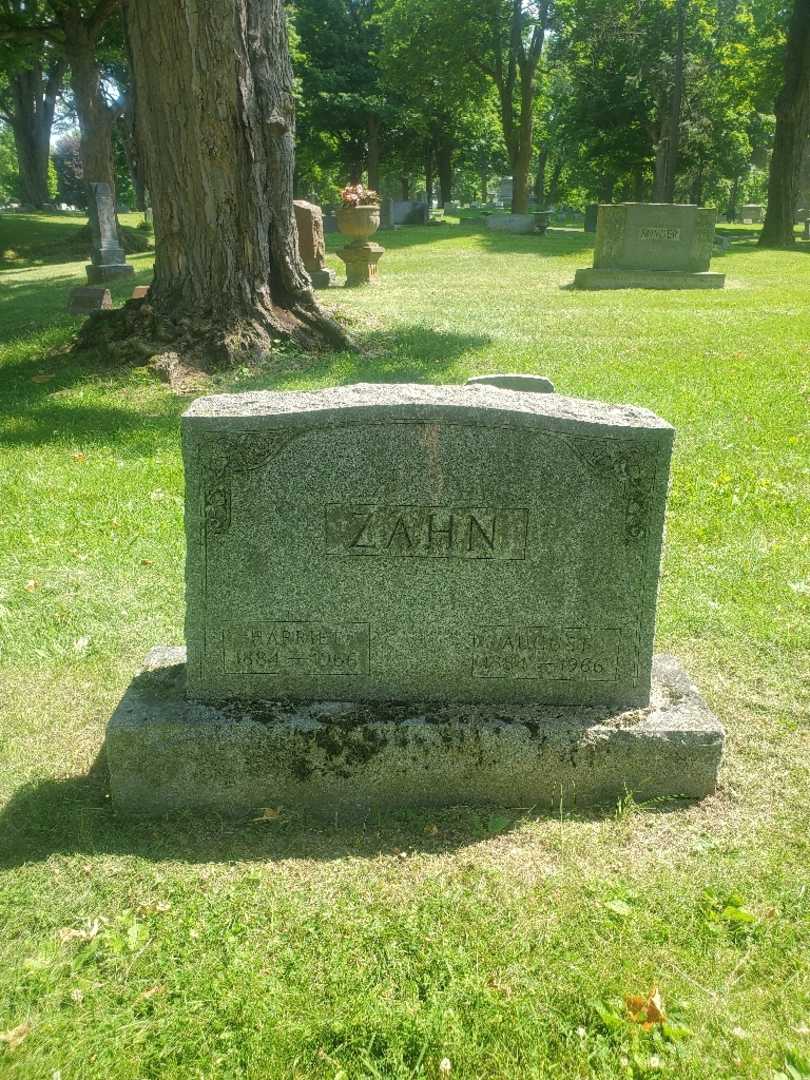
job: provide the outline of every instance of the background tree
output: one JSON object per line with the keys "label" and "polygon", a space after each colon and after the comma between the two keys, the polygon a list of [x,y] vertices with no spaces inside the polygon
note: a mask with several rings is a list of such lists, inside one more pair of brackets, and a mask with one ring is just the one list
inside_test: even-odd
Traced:
{"label": "background tree", "polygon": [[784,80],[774,106],[776,121],[773,153],[770,162],[767,213],[759,241],[759,245],[769,247],[794,244],[794,220],[802,160],[810,130],[810,0],[795,0],[788,29],[784,60]]}
{"label": "background tree", "polygon": [[202,6],[194,0],[179,0],[168,6],[161,0],[140,0],[130,6],[129,28],[138,101],[138,137],[144,153],[158,243],[150,301],[131,312],[113,313],[106,326],[124,324],[123,333],[134,329],[160,352],[170,340],[190,362],[204,368],[256,357],[270,351],[274,341],[290,337],[310,343],[328,341],[348,344],[343,331],[318,308],[299,256],[292,200],[295,130],[292,71],[288,51],[286,22],[281,0],[213,0]]}
{"label": "background tree", "polygon": [[379,31],[375,18],[375,0],[298,0],[294,8],[296,73],[300,84],[300,99],[304,105],[300,118],[299,143],[306,158],[308,144],[315,142],[324,145],[323,139],[331,141],[337,150],[344,178],[356,184],[366,171],[369,186],[378,190],[380,153],[387,111],[376,61],[379,44]]}
{"label": "background tree", "polygon": [[[49,201],[48,178],[50,142],[57,100],[65,73],[66,61],[64,55],[47,40],[7,40],[0,42],[0,116],[9,126],[14,136],[20,177],[19,194],[23,202],[40,210]],[[40,19],[42,12],[40,0],[0,0],[0,16],[15,22]]]}

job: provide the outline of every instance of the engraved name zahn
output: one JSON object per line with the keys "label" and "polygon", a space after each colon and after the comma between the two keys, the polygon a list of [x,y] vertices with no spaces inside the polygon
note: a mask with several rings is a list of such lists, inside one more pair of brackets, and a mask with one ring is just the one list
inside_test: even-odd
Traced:
{"label": "engraved name zahn", "polygon": [[528,511],[524,508],[352,505],[332,504],[326,508],[325,529],[326,551],[332,555],[449,558],[493,560],[520,560],[525,558]]}

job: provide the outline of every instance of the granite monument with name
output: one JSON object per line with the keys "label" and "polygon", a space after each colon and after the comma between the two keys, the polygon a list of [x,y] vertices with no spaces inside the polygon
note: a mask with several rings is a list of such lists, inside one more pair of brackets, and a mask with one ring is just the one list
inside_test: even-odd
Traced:
{"label": "granite monument with name", "polygon": [[114,199],[109,185],[105,183],[88,183],[88,213],[93,239],[91,254],[91,263],[86,266],[88,284],[93,285],[134,274],[134,268],[126,262],[125,254],[119,240]]}
{"label": "granite monument with name", "polygon": [[80,286],[71,290],[68,301],[68,310],[70,314],[79,315],[87,315],[96,311],[112,309],[112,300],[110,290],[102,286]]}
{"label": "granite monument with name", "polygon": [[412,803],[507,802],[513,806],[603,801],[630,790],[640,795],[703,794],[713,789],[724,736],[675,660],[653,658],[656,596],[673,428],[645,410],[490,386],[360,385],[315,392],[257,393],[199,398],[183,416],[187,550],[187,650],[155,650],[109,725],[107,750],[114,800],[121,809],[155,812],[180,805],[238,811],[283,801],[333,812]]}
{"label": "granite monument with name", "polygon": [[314,288],[328,288],[335,283],[336,276],[334,271],[327,267],[325,257],[325,245],[322,210],[315,204],[301,200],[295,200],[293,204],[298,235],[299,252],[305,268]]}
{"label": "granite monument with name", "polygon": [[716,210],[690,205],[668,204],[624,203],[599,205],[593,267],[576,270],[575,284],[579,288],[600,289],[623,288],[722,288],[725,282],[725,274],[710,271]]}

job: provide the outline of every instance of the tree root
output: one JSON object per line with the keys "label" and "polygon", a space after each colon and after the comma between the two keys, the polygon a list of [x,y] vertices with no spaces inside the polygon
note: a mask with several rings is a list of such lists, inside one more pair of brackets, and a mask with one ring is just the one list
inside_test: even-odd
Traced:
{"label": "tree root", "polygon": [[246,312],[235,311],[224,318],[213,318],[210,313],[168,312],[153,305],[148,298],[127,301],[119,310],[94,312],[81,328],[74,347],[78,350],[93,349],[121,362],[150,363],[158,373],[182,371],[184,380],[203,373],[207,374],[241,365],[256,366],[275,351],[281,343],[292,342],[305,351],[318,351],[326,347],[355,351],[356,347],[347,332],[313,302],[302,301],[289,308],[256,307]]}

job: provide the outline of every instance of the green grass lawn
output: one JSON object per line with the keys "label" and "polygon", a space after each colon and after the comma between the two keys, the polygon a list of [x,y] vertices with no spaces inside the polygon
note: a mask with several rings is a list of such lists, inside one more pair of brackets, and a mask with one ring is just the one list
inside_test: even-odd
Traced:
{"label": "green grass lawn", "polygon": [[[723,1078],[810,1077],[810,749],[807,700],[808,505],[807,394],[810,381],[810,243],[789,252],[760,251],[752,228],[731,228],[732,249],[712,262],[728,275],[725,291],[582,293],[568,289],[576,267],[590,265],[592,238],[572,229],[552,229],[544,238],[489,235],[472,222],[383,233],[379,288],[320,294],[348,322],[363,351],[307,357],[283,350],[262,370],[216,379],[215,388],[305,388],[362,380],[456,382],[486,371],[530,371],[550,376],[562,393],[647,406],[677,427],[658,622],[658,649],[679,655],[728,730],[728,749],[718,794],[698,805],[637,806],[630,800],[601,814],[540,816],[519,807],[399,813],[356,826],[337,820],[325,828],[285,805],[273,820],[236,822],[186,817],[130,823],[111,812],[100,755],[106,721],[150,645],[183,641],[182,477],[177,419],[187,404],[140,367],[118,367],[65,349],[80,322],[65,313],[68,290],[84,280],[82,260],[61,263],[57,245],[81,220],[0,216],[0,576],[0,1076],[17,1078],[343,1078]],[[659,987],[669,1022],[647,1031],[627,1017],[624,995],[646,995]],[[133,256],[137,282],[149,281],[151,255]],[[132,281],[111,287],[118,302],[130,293]]]}

